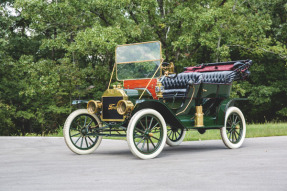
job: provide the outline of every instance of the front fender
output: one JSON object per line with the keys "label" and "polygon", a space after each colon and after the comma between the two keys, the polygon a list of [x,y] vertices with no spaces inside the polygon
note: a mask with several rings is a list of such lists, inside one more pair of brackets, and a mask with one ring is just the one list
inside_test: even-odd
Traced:
{"label": "front fender", "polygon": [[151,109],[153,109],[159,112],[163,117],[168,125],[172,126],[174,128],[179,128],[183,129],[185,128],[184,126],[175,114],[170,109],[166,104],[161,102],[157,100],[141,100],[141,102],[136,104],[135,108],[133,111],[132,115],[136,113],[137,111],[148,108]]}
{"label": "front fender", "polygon": [[74,105],[82,104],[86,104],[89,102],[86,100],[73,100],[71,104]]}
{"label": "front fender", "polygon": [[229,107],[234,106],[235,102],[242,101],[246,101],[249,99],[245,98],[235,98],[233,99],[225,99],[224,102],[223,100],[219,106],[217,113],[217,125],[219,125],[224,126],[225,120],[225,116],[226,112]]}

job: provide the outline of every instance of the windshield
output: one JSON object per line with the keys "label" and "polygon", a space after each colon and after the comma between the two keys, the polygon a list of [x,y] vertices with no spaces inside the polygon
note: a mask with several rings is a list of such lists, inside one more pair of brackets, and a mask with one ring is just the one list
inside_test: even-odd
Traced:
{"label": "windshield", "polygon": [[160,42],[146,42],[148,43],[134,44],[118,46],[116,49],[117,76],[118,80],[134,79],[151,78],[155,74],[155,77],[159,77],[161,71],[157,70],[161,61],[161,46]]}

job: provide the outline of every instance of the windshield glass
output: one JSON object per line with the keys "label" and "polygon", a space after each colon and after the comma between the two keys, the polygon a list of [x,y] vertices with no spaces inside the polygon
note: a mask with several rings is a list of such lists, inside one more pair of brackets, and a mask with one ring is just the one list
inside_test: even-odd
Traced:
{"label": "windshield glass", "polygon": [[[116,49],[117,76],[118,80],[135,79],[148,78],[152,78],[152,77],[158,68],[160,64],[161,58],[161,46],[160,42],[147,42],[149,43],[134,44],[118,46]],[[160,73],[158,70],[155,77],[158,77]]]}

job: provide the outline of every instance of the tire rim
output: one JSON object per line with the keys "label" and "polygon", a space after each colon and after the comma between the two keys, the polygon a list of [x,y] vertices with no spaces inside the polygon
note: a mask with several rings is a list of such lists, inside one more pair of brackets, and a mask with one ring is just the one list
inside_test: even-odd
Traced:
{"label": "tire rim", "polygon": [[243,132],[243,125],[241,117],[236,113],[234,112],[228,116],[226,126],[226,133],[229,141],[234,144],[238,143],[241,140]]}
{"label": "tire rim", "polygon": [[133,131],[133,138],[134,144],[138,151],[144,154],[151,154],[155,152],[160,146],[163,140],[163,129],[162,125],[160,121],[156,116],[149,114],[148,115],[144,115],[137,121]]}
{"label": "tire rim", "polygon": [[167,128],[167,136],[170,141],[175,142],[179,141],[181,138],[183,134],[183,129],[179,128],[176,129],[169,126]]}
{"label": "tire rim", "polygon": [[87,114],[83,114],[74,118],[70,126],[69,133],[70,139],[73,145],[77,148],[81,150],[86,150],[90,149],[96,144],[98,140],[98,136],[93,135],[96,133],[96,128],[99,126],[96,120],[91,116]]}

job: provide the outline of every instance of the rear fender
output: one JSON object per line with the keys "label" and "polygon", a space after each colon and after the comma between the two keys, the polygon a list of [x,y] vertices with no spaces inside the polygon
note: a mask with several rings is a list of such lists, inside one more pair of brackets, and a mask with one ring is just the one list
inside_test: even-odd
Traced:
{"label": "rear fender", "polygon": [[225,121],[225,115],[228,108],[234,106],[235,102],[242,101],[248,101],[248,99],[246,98],[236,98],[232,99],[225,99],[224,102],[223,100],[219,106],[217,113],[217,125],[221,125],[223,128]]}

